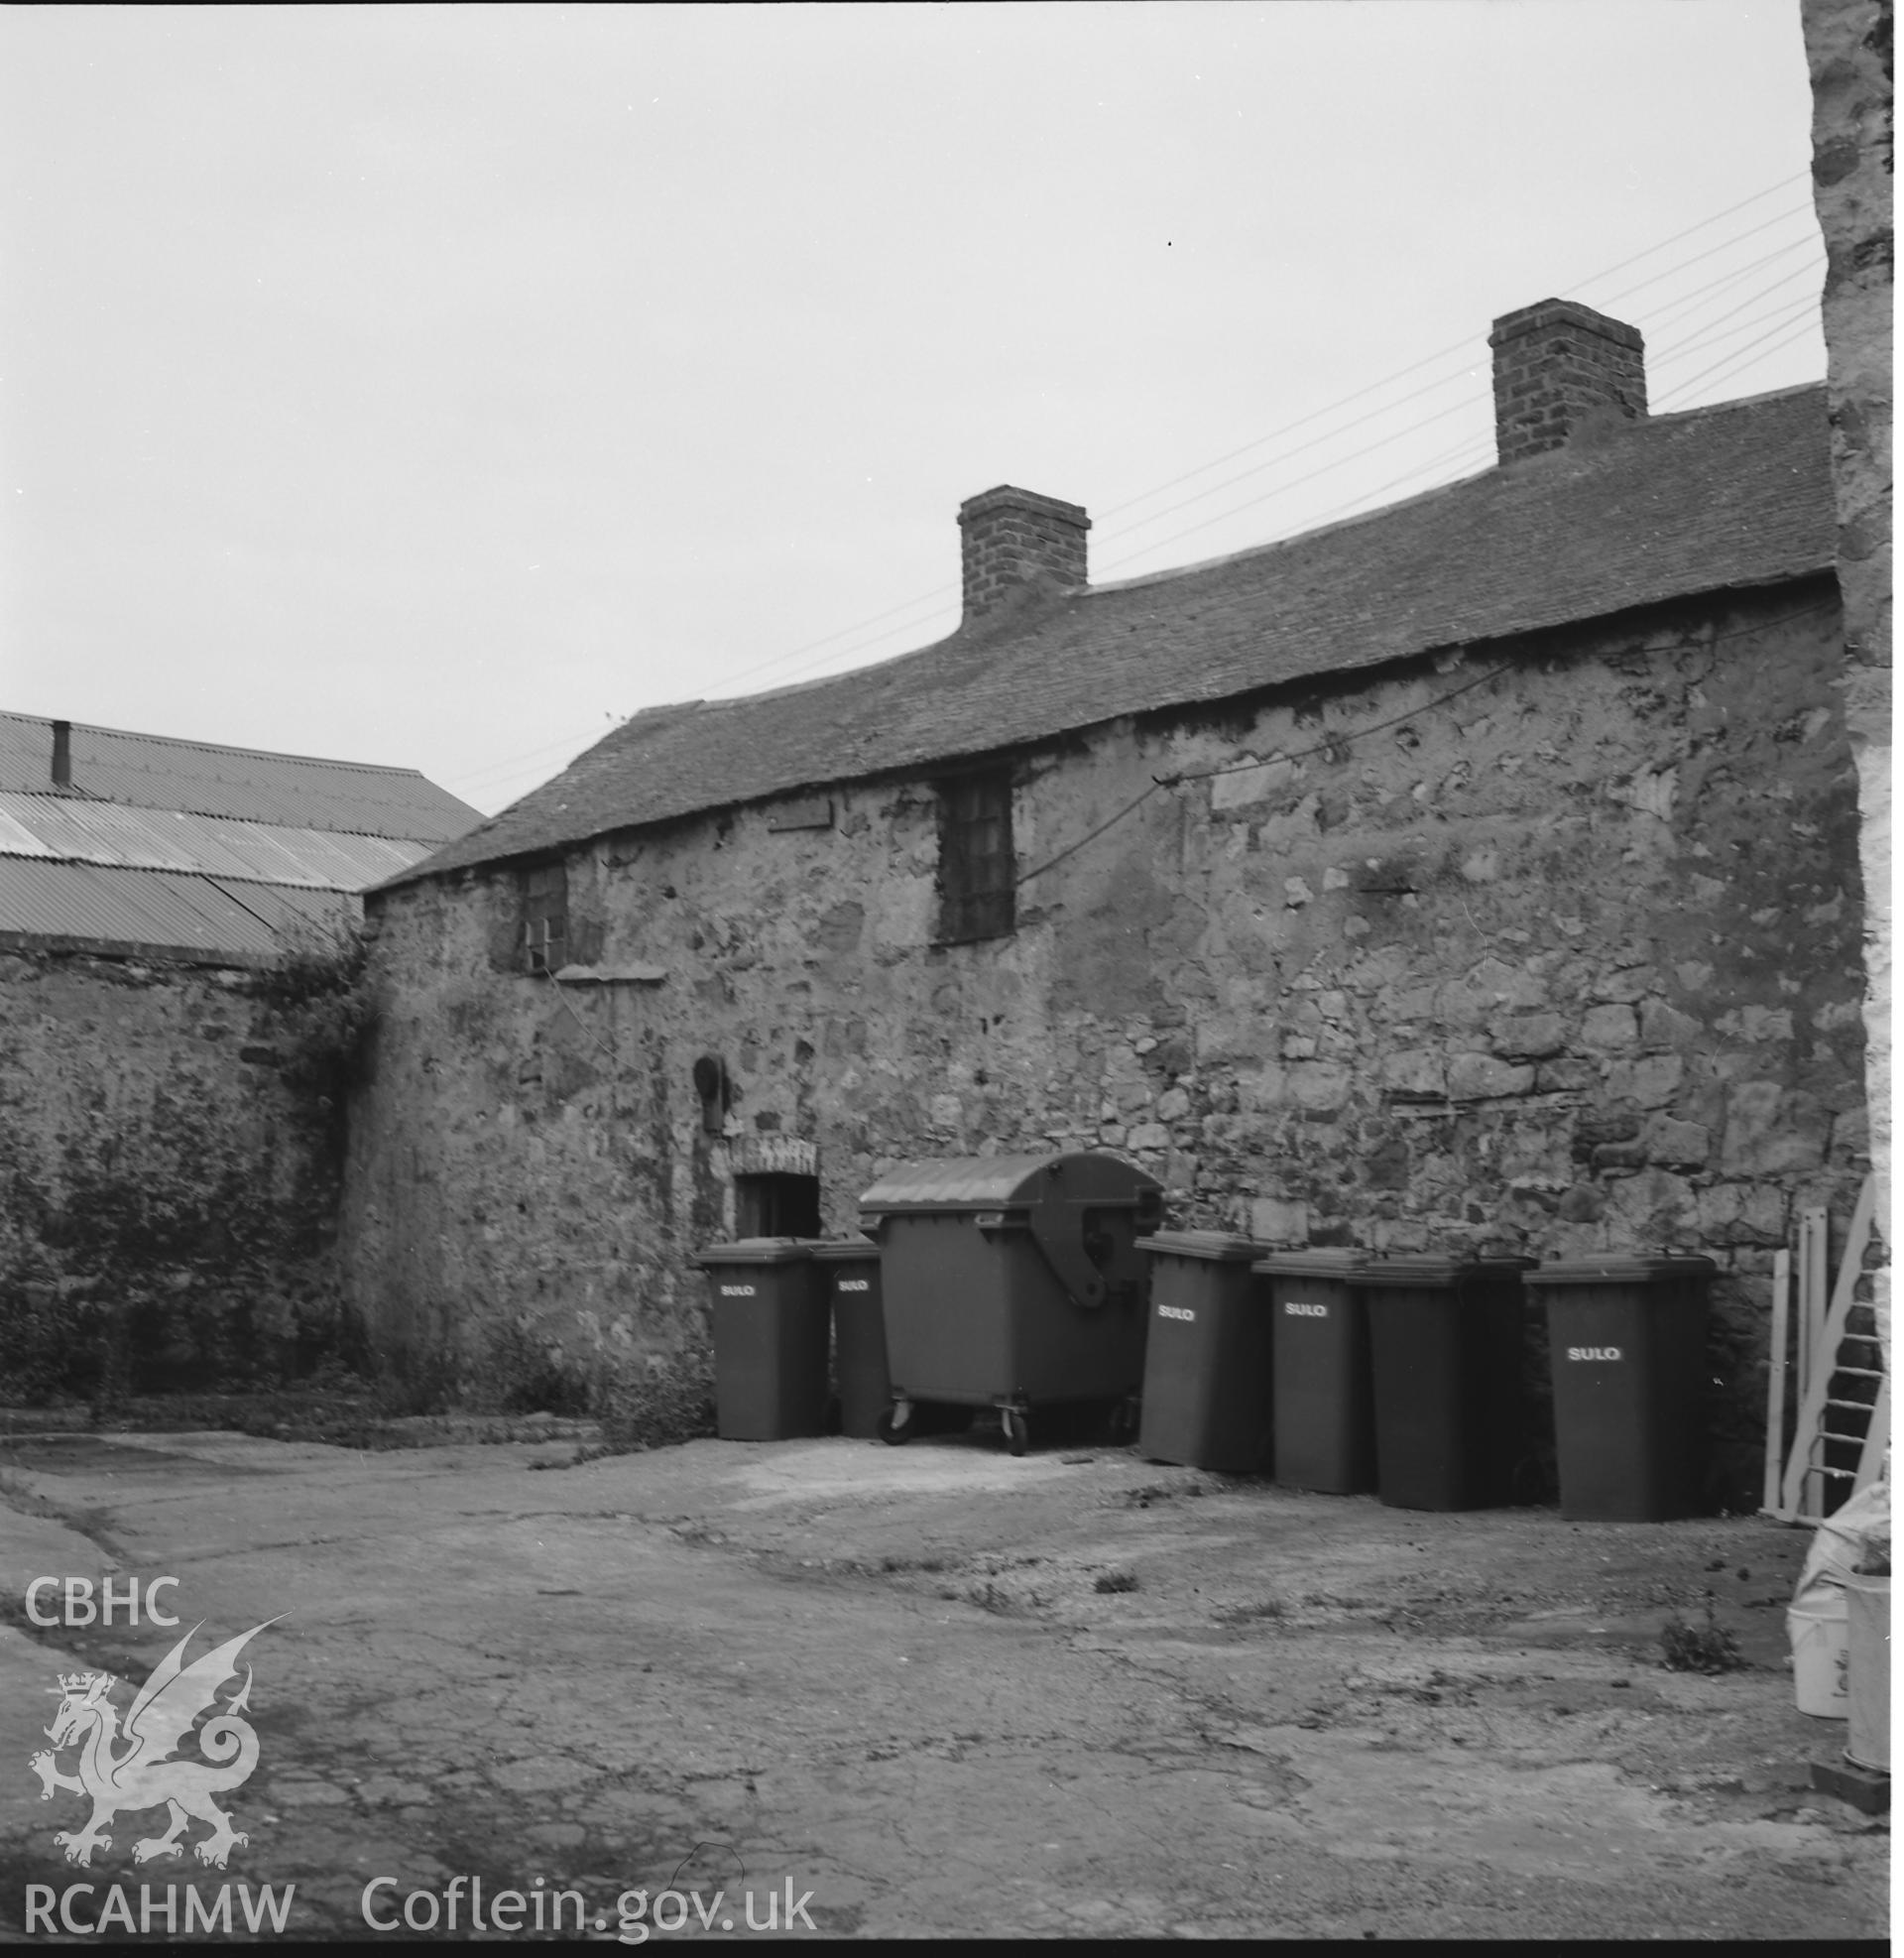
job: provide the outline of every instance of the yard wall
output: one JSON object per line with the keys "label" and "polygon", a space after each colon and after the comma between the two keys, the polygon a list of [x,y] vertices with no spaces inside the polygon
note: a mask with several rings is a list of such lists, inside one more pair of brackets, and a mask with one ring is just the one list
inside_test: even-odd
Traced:
{"label": "yard wall", "polygon": [[[1116,1150],[1166,1181],[1176,1223],[1228,1227],[1281,1243],[1574,1253],[1605,1247],[1702,1249],[1723,1266],[1712,1345],[1716,1499],[1749,1501],[1758,1476],[1770,1264],[1799,1204],[1826,1203],[1841,1234],[1866,1166],[1856,786],[1841,707],[1842,638],[1829,577],[1092,732],[1019,757],[1014,821],[1020,875],[1057,857],[1137,796],[1137,808],[1022,886],[1012,937],[935,946],[936,797],[927,781],[867,782],[594,840],[569,855],[571,932],[611,983],[561,984],[509,970],[517,901],[511,872],[464,873],[372,898],[379,1039],[354,1117],[344,1224],[352,1298],[388,1349],[442,1354],[471,1379],[526,1338],[560,1366],[634,1363],[701,1336],[704,1285],[687,1254],[733,1228],[735,1169],[815,1168],[830,1231],[853,1231],[857,1195],[893,1161],[1051,1148]],[[725,1064],[730,1104],[710,1135],[692,1073],[701,1055]]]}
{"label": "yard wall", "polygon": [[286,1075],[298,1050],[298,1017],[261,995],[256,974],[65,954],[0,953],[0,1392],[10,1399],[121,1389],[215,1388],[272,1379],[339,1346],[342,1335],[334,1236],[342,1152],[341,1105]]}

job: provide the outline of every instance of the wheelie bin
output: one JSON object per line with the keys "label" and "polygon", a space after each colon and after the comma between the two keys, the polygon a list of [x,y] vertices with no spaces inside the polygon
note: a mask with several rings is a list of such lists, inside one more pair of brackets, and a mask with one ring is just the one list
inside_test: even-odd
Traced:
{"label": "wheelie bin", "polygon": [[829,1308],[826,1289],[808,1242],[789,1238],[755,1238],[705,1246],[693,1258],[708,1275],[713,1310],[717,1430],[722,1439],[771,1440],[823,1434],[827,1402]]}
{"label": "wheelie bin", "polygon": [[1250,1269],[1269,1280],[1272,1338],[1274,1478],[1279,1483],[1325,1493],[1358,1494],[1375,1486],[1375,1456],[1367,1311],[1353,1275],[1367,1255],[1352,1249],[1280,1251],[1255,1261]]}
{"label": "wheelie bin", "polygon": [[924,1162],[895,1167],[861,1196],[860,1223],[881,1245],[888,1357],[893,1400],[882,1425],[883,1438],[897,1444],[913,1433],[917,1401],[999,1407],[1012,1453],[1026,1447],[1032,1410],[1041,1405],[1129,1400],[1139,1391],[1143,1374],[1146,1265],[1134,1241],[1161,1220],[1162,1186],[1136,1167],[1107,1154],[1066,1153]]}
{"label": "wheelie bin", "polygon": [[1234,1473],[1258,1473],[1269,1466],[1271,1440],[1271,1320],[1263,1282],[1250,1269],[1263,1248],[1250,1240],[1213,1231],[1161,1232],[1139,1240],[1136,1248],[1150,1257],[1150,1299],[1138,1452],[1147,1458]]}
{"label": "wheelie bin", "polygon": [[855,1438],[873,1438],[891,1402],[882,1300],[881,1251],[877,1243],[863,1239],[814,1241],[810,1249],[826,1285],[832,1317],[834,1385],[839,1404],[842,1433]]}
{"label": "wheelie bin", "polygon": [[1701,1513],[1708,1290],[1716,1266],[1700,1255],[1607,1255],[1544,1263],[1524,1273],[1522,1282],[1544,1298],[1548,1324],[1561,1515],[1576,1521],[1669,1521]]}
{"label": "wheelie bin", "polygon": [[1524,1451],[1526,1418],[1520,1387],[1523,1298],[1520,1274],[1538,1261],[1515,1257],[1469,1259],[1429,1256],[1369,1258],[1354,1273],[1367,1304],[1372,1365],[1378,1497],[1385,1506],[1422,1510],[1461,1510],[1504,1505],[1512,1500],[1514,1470]]}

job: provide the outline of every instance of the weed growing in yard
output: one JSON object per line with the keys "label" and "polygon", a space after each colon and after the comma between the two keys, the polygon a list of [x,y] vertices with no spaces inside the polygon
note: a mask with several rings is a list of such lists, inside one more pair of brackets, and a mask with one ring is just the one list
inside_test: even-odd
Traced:
{"label": "weed growing in yard", "polygon": [[1707,1599],[1705,1625],[1688,1624],[1676,1611],[1668,1617],[1662,1629],[1663,1663],[1667,1669],[1714,1674],[1744,1668],[1746,1663],[1732,1635],[1718,1626],[1712,1600]]}
{"label": "weed growing in yard", "polygon": [[629,1369],[598,1386],[595,1411],[600,1421],[605,1448],[610,1452],[630,1452],[637,1448],[669,1445],[716,1433],[712,1353],[692,1347],[671,1356],[654,1356],[640,1370]]}

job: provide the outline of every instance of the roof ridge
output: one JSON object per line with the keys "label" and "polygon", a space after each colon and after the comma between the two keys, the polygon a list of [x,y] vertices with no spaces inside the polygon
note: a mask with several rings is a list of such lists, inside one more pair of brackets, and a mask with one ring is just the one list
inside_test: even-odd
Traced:
{"label": "roof ridge", "polygon": [[[245,746],[215,743],[184,737],[166,736],[70,720],[70,729],[163,748],[212,754],[227,754],[277,762],[290,762],[339,771],[427,781],[420,770],[406,766],[352,761]],[[54,718],[0,708],[0,719],[52,729]]]}
{"label": "roof ridge", "polygon": [[1474,474],[1338,521],[1200,562],[1093,586],[996,625],[956,633],[872,664],[624,726],[504,810],[377,888],[384,889],[797,790],[919,769],[941,758],[1001,750],[1166,707],[1203,711],[1216,701],[1292,683],[1340,682],[1438,646],[1513,638],[1694,596],[1766,589],[1830,572],[1835,535],[1824,390],[1812,382],[1607,428],[1603,438]]}

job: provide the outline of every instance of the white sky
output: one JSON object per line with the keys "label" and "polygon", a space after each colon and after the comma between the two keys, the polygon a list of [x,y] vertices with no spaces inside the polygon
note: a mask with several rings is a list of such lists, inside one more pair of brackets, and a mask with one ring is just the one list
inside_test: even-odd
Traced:
{"label": "white sky", "polygon": [[637,707],[836,672],[930,642],[957,624],[957,504],[1005,480],[1088,506],[1095,581],[1150,571],[1261,543],[1490,464],[1487,335],[1492,316],[1550,295],[1583,299],[1644,330],[1655,413],[1822,378],[1821,251],[1810,205],[1809,86],[1796,0],[1287,0],[1268,5],[1166,6],[13,8],[0,13],[0,706],[140,731],[416,767],[488,811],[522,795]]}

